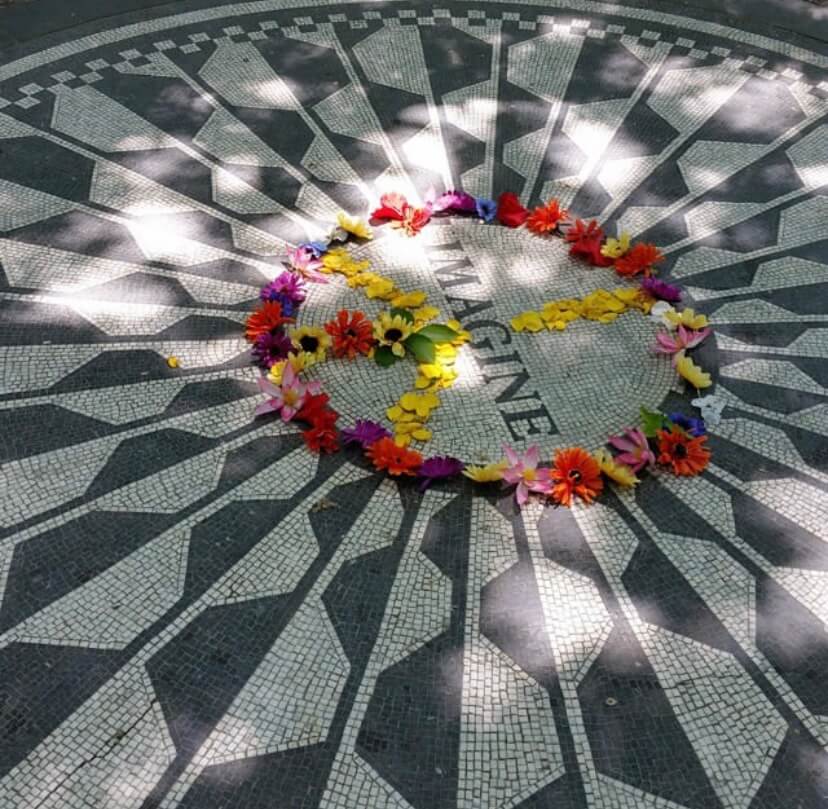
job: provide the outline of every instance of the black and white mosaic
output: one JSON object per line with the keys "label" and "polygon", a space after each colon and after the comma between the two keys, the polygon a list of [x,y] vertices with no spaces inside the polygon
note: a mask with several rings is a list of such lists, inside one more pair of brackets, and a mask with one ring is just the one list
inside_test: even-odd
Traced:
{"label": "black and white mosaic", "polygon": [[[301,4],[263,0],[210,7],[178,3],[179,14],[61,38],[0,65],[0,804],[16,809],[391,809],[817,809],[828,806],[828,86],[825,52],[692,17],[592,1]],[[411,484],[382,479],[353,456],[312,457],[291,428],[250,418],[259,397],[241,327],[262,283],[276,274],[284,247],[325,231],[340,208],[363,214],[388,189],[419,197],[433,186],[488,196],[515,190],[527,205],[556,196],[574,212],[662,247],[666,270],[717,327],[706,358],[726,407],[710,438],[714,462],[699,478],[650,477],[633,494],[614,490],[589,509],[515,508],[507,498],[456,482],[419,494]],[[646,405],[676,401],[675,374],[646,351],[656,325],[634,313],[606,326],[580,321],[563,332],[528,337],[503,328],[511,316],[540,302],[614,285],[610,275],[574,264],[561,244],[454,219],[410,240],[385,232],[359,250],[405,289],[424,289],[446,317],[457,315],[475,334],[459,361],[460,379],[434,417],[432,451],[494,458],[501,442],[597,445]],[[411,381],[407,370],[329,363],[319,369],[345,417],[379,415]],[[333,283],[313,290],[312,319],[364,298]],[[522,393],[502,394],[523,373]]]}

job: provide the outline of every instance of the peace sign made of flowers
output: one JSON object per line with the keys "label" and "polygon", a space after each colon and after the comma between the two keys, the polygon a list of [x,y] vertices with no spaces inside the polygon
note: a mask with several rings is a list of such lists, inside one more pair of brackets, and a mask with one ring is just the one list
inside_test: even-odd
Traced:
{"label": "peace sign made of flowers", "polygon": [[[422,492],[434,482],[462,475],[480,484],[502,483],[513,488],[520,506],[534,493],[568,507],[577,498],[589,504],[603,491],[605,477],[623,488],[637,485],[641,472],[659,465],[679,476],[699,475],[710,461],[704,418],[641,408],[641,423],[608,437],[608,446],[593,454],[578,446],[557,450],[549,465],[540,465],[540,449],[534,445],[522,453],[504,444],[502,461],[476,466],[450,456],[425,457],[410,445],[428,442],[433,435],[427,425],[431,412],[440,406],[440,392],[455,383],[457,349],[471,338],[458,321],[435,323],[440,311],[427,305],[425,292],[400,290],[391,279],[370,270],[369,260],[356,261],[345,246],[350,239],[364,242],[374,237],[370,225],[341,211],[328,238],[288,249],[285,270],[260,290],[261,306],[247,318],[245,336],[252,344],[252,359],[264,370],[258,385],[267,399],[256,408],[255,415],[276,414],[285,422],[299,422],[308,451],[331,453],[348,444],[361,449],[376,469],[393,476],[417,476]],[[657,334],[653,352],[670,356],[676,372],[699,391],[712,385],[711,377],[688,356],[711,333],[707,318],[689,308],[677,309],[682,290],[655,277],[656,267],[665,259],[654,244],[632,243],[626,233],[607,239],[596,221],[572,220],[555,199],[529,212],[512,192],[503,193],[497,200],[477,199],[464,192],[450,191],[439,196],[431,195],[421,207],[410,204],[401,194],[384,194],[370,218],[416,236],[435,216],[469,216],[510,228],[524,227],[537,236],[559,235],[569,243],[569,253],[597,267],[612,268],[622,278],[643,277],[639,285],[597,290],[582,298],[550,301],[539,310],[520,313],[510,321],[515,332],[562,330],[579,318],[607,323],[633,308],[660,321],[664,329]],[[306,381],[305,370],[331,358],[350,361],[369,356],[381,369],[410,358],[416,363],[415,385],[386,410],[389,426],[364,418],[341,430],[337,427],[339,416],[319,381]],[[362,289],[368,298],[386,302],[389,308],[372,321],[361,311],[344,309],[322,327],[299,325],[298,319],[312,284],[327,283],[332,273],[344,276],[349,287]],[[692,403],[704,407],[704,398]]]}

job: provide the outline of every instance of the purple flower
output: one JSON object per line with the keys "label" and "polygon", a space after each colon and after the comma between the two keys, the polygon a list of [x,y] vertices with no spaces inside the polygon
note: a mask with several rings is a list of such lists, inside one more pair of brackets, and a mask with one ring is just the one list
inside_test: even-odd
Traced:
{"label": "purple flower", "polygon": [[373,421],[358,419],[355,423],[353,427],[342,429],[341,434],[344,444],[358,443],[364,448],[366,448],[382,438],[391,437],[391,433],[383,426]]}
{"label": "purple flower", "polygon": [[254,361],[265,369],[269,369],[275,364],[285,358],[293,348],[291,341],[283,331],[279,331],[261,334],[256,340],[253,346],[252,351]]}
{"label": "purple flower", "polygon": [[704,420],[701,418],[689,416],[679,413],[671,413],[667,415],[671,422],[695,437],[706,435],[706,426]]}
{"label": "purple flower", "polygon": [[315,258],[319,258],[327,251],[328,245],[325,241],[312,241],[299,246],[312,253]]}
{"label": "purple flower", "polygon": [[495,218],[497,211],[497,203],[489,199],[481,198],[476,200],[476,211],[478,216],[486,222],[489,223]]}
{"label": "purple flower", "polygon": [[641,284],[641,289],[652,297],[669,302],[677,302],[681,300],[682,296],[681,288],[671,285],[654,277],[644,278]]}
{"label": "purple flower", "polygon": [[464,213],[473,213],[477,210],[476,201],[471,195],[461,191],[451,190],[443,194],[434,201],[433,206],[433,212],[437,213],[445,211]]}
{"label": "purple flower", "polygon": [[[288,271],[284,271],[272,281],[261,289],[260,294],[261,300],[281,300],[288,299],[294,303],[298,304],[305,300],[306,292],[304,280],[298,274]],[[284,296],[284,298],[274,297],[278,295]]]}
{"label": "purple flower", "polygon": [[424,492],[432,482],[438,480],[453,477],[459,475],[464,468],[464,463],[456,458],[445,456],[440,456],[427,459],[422,463],[418,471],[418,475],[422,480],[419,490]]}

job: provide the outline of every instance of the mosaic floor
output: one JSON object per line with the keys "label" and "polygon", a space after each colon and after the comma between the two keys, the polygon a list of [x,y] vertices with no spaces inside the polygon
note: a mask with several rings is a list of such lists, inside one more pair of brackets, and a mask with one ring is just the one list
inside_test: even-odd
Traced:
{"label": "mosaic floor", "polygon": [[[175,17],[153,12],[65,32],[0,57],[0,804],[18,809],[813,809],[828,806],[828,48],[662,11],[592,2],[302,3],[266,0],[228,5],[178,2]],[[293,430],[251,417],[259,398],[241,326],[286,245],[318,235],[341,207],[362,214],[386,190],[419,194],[451,186],[487,196],[514,189],[528,203],[556,196],[573,211],[662,246],[666,272],[716,324],[706,359],[726,408],[710,439],[714,463],[697,479],[652,475],[631,494],[614,490],[590,509],[515,508],[509,498],[453,482],[428,491],[382,479],[354,454],[312,457]],[[509,317],[546,299],[590,292],[608,279],[573,262],[561,245],[454,219],[408,240],[386,231],[360,250],[407,288],[423,288],[442,310],[477,317],[474,346],[462,349],[460,382],[434,421],[433,451],[494,458],[502,442],[598,445],[639,410],[677,397],[675,375],[646,351],[656,326],[639,317],[537,336],[508,333]],[[320,370],[344,415],[380,415],[400,388],[393,370],[331,364]],[[310,316],[323,318],[355,293],[335,284],[315,294]],[[504,403],[491,366],[525,377],[525,398]]]}

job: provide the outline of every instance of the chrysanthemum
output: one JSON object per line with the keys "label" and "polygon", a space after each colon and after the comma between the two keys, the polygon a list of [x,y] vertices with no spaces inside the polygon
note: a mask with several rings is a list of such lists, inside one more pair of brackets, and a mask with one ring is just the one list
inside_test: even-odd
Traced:
{"label": "chrysanthemum", "polygon": [[250,342],[254,342],[260,335],[271,332],[275,332],[282,324],[293,322],[292,318],[285,317],[280,303],[276,302],[265,301],[260,308],[251,313],[247,320],[245,333],[246,339]]}
{"label": "chrysanthemum", "polygon": [[361,311],[353,311],[341,310],[335,319],[325,324],[324,329],[332,338],[334,355],[339,358],[346,357],[353,359],[359,354],[367,355],[371,350],[373,343],[373,325]]}
{"label": "chrysanthemum", "polygon": [[655,298],[672,303],[680,301],[682,297],[682,291],[680,287],[672,285],[653,277],[648,277],[643,280],[641,284],[641,289],[649,295]]}
{"label": "chrysanthemum", "polygon": [[556,451],[552,468],[545,471],[551,485],[550,495],[557,503],[569,507],[576,496],[590,504],[603,489],[603,481],[601,477],[601,469],[597,461],[584,449],[576,447]]}
{"label": "chrysanthemum", "polygon": [[260,335],[256,340],[253,346],[252,353],[254,361],[263,368],[270,369],[275,363],[285,359],[293,347],[291,341],[282,331],[278,330],[272,333],[268,332]]}
{"label": "chrysanthemum", "polygon": [[658,462],[672,467],[674,474],[682,476],[694,476],[699,474],[707,467],[710,457],[710,452],[704,445],[708,436],[692,437],[676,426],[672,426],[671,431],[659,430],[657,434],[659,445],[659,451]]}
{"label": "chrysanthemum", "polygon": [[368,447],[365,454],[372,462],[375,468],[379,470],[386,470],[390,475],[395,476],[403,475],[414,476],[422,463],[422,456],[418,452],[399,446],[390,438],[382,438]]}
{"label": "chrysanthemum", "polygon": [[368,420],[357,419],[353,427],[342,430],[342,437],[345,444],[359,443],[364,449],[383,438],[391,438],[391,433],[386,428],[376,422]]}
{"label": "chrysanthemum", "polygon": [[376,340],[382,345],[389,346],[394,354],[399,357],[404,357],[405,351],[404,340],[408,338],[412,332],[411,324],[400,315],[393,315],[383,312],[373,324],[373,333]]}
{"label": "chrysanthemum", "polygon": [[290,330],[290,336],[292,344],[297,351],[307,353],[313,355],[316,361],[320,361],[324,360],[327,350],[331,345],[331,338],[323,328],[308,326],[304,326]]}
{"label": "chrysanthemum", "polygon": [[304,302],[306,295],[306,286],[304,281],[300,275],[289,271],[284,271],[272,281],[263,287],[260,292],[260,298],[263,300],[273,300],[288,299],[297,304]]}
{"label": "chrysanthemum", "polygon": [[526,220],[526,225],[529,230],[537,234],[545,234],[555,230],[560,222],[567,217],[568,213],[565,209],[561,209],[557,200],[552,199],[544,206],[536,207]]}
{"label": "chrysanthemum", "polygon": [[615,260],[615,270],[620,275],[628,277],[643,273],[648,276],[655,265],[664,261],[664,257],[655,245],[644,243],[640,243],[633,246],[625,255]]}

